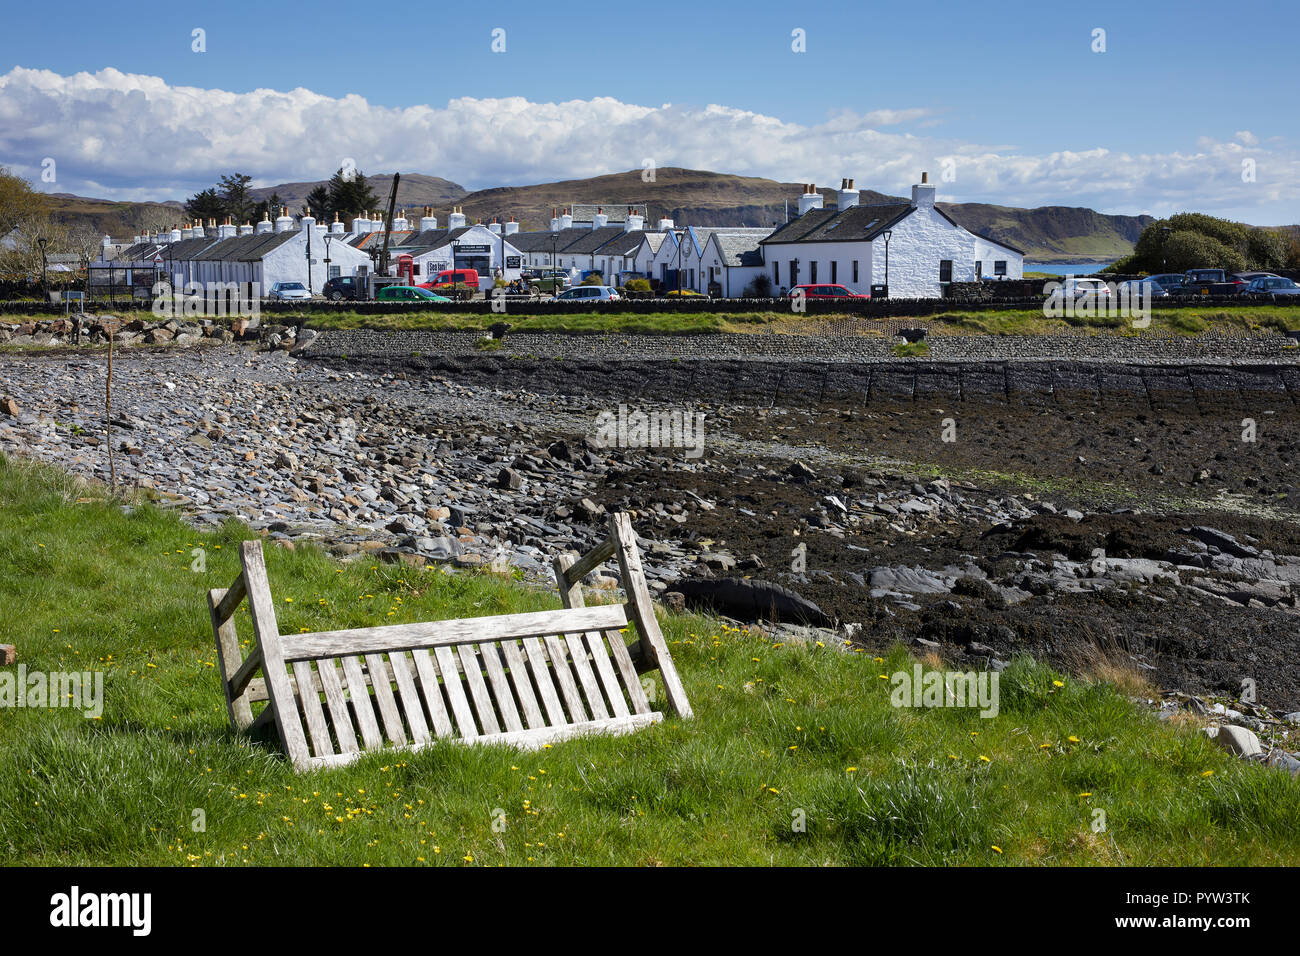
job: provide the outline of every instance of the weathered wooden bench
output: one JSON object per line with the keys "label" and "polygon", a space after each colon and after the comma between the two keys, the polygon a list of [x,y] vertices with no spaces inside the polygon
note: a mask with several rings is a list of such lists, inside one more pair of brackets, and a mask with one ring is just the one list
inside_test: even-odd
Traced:
{"label": "weathered wooden bench", "polygon": [[[273,730],[297,771],[343,765],[367,752],[390,747],[415,750],[442,739],[533,748],[580,735],[629,733],[662,720],[663,714],[653,709],[638,674],[658,668],[668,707],[683,718],[693,715],[654,613],[630,521],[625,513],[609,515],[609,537],[585,556],[562,555],[553,565],[564,608],[560,610],[297,634],[279,633],[260,540],[241,544],[241,572],[229,589],[211,589],[208,598],[230,720],[237,729],[253,732]],[[584,607],[581,579],[610,558],[618,558],[627,604]],[[233,615],[247,597],[256,643],[246,658],[242,653]],[[634,623],[640,640],[629,648],[621,630]],[[264,700],[267,704],[255,718],[252,705]]]}

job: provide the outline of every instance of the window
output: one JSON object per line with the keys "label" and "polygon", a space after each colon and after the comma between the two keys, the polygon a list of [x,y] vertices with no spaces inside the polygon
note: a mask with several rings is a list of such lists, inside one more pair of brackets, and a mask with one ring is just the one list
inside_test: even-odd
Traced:
{"label": "window", "polygon": [[329,278],[336,278],[341,276],[341,267],[331,265],[329,268]]}
{"label": "window", "polygon": [[952,280],[952,268],[953,264],[952,260],[941,260],[939,264],[939,281],[942,283],[950,283]]}
{"label": "window", "polygon": [[810,267],[809,282],[815,284],[818,280],[818,263],[815,261],[810,261]]}
{"label": "window", "polygon": [[982,277],[982,260],[975,260],[975,278],[978,282]]}
{"label": "window", "polygon": [[859,280],[859,265],[858,260],[852,260],[852,283],[857,284]]}
{"label": "window", "polygon": [[837,274],[837,261],[833,260],[830,263],[830,281],[835,284],[838,281]]}
{"label": "window", "polygon": [[995,260],[994,265],[994,276],[1007,276],[1007,260]]}
{"label": "window", "polygon": [[773,282],[774,286],[780,286],[780,277],[779,262],[774,262],[773,265],[774,272],[773,273]]}
{"label": "window", "polygon": [[798,264],[798,260],[789,260],[789,282],[792,287],[798,285],[799,281]]}

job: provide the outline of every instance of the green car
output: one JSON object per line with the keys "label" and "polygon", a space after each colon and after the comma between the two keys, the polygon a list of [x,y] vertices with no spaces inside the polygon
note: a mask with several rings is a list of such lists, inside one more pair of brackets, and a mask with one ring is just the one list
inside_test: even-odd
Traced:
{"label": "green car", "polygon": [[448,302],[453,301],[424,289],[412,286],[386,286],[378,291],[376,297],[377,301],[410,301],[433,302]]}

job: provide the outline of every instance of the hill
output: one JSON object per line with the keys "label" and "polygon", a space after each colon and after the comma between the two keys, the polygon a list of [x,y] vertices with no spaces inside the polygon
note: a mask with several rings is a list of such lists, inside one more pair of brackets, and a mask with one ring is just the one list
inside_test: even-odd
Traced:
{"label": "hill", "polygon": [[[553,209],[580,202],[604,202],[615,208],[622,204],[646,203],[652,223],[664,215],[678,223],[705,226],[771,226],[794,214],[802,184],[674,167],[657,168],[653,182],[643,181],[641,169],[589,178],[521,186],[497,187],[469,192],[449,179],[403,172],[397,203],[409,213],[430,205],[444,224],[451,205],[460,204],[471,220],[513,215],[525,229],[545,229]],[[939,203],[940,208],[969,229],[1006,242],[1024,251],[1029,260],[1051,262],[1116,259],[1131,252],[1139,233],[1152,218],[1108,215],[1084,208],[1051,206],[1029,209],[977,203]],[[163,205],[108,202],[77,197],[51,196],[59,218],[92,217],[101,229],[117,237],[132,232],[143,207]],[[291,182],[249,191],[259,200],[277,195],[292,207],[300,206],[318,182]],[[376,174],[366,177],[381,206],[386,202],[392,174]],[[861,203],[890,201],[899,198],[861,187]],[[835,203],[835,188],[819,189],[827,206]],[[168,203],[170,210],[179,211],[179,204]]]}
{"label": "hill", "polygon": [[[399,185],[397,199],[398,206],[409,208],[430,205],[441,209],[458,201],[468,193],[459,184],[434,176],[403,172]],[[258,201],[268,199],[274,194],[293,207],[300,206],[312,190],[318,186],[324,185],[326,181],[284,183],[270,187],[250,189],[250,194]],[[366,175],[366,180],[377,199],[377,206],[386,204],[392,181],[392,173]]]}

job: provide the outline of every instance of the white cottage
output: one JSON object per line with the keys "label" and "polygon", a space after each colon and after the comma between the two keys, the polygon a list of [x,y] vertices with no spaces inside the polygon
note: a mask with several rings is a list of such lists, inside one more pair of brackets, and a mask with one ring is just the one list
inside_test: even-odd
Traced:
{"label": "white cottage", "polygon": [[861,205],[851,179],[842,181],[836,209],[823,210],[821,195],[809,184],[799,199],[799,215],[762,241],[763,257],[776,290],[787,290],[795,285],[838,284],[860,293],[869,293],[872,285],[888,285],[890,297],[941,297],[948,282],[975,281],[982,277],[1020,278],[1023,270],[1023,253],[1001,242],[968,231],[936,207],[934,187],[923,172],[921,183],[912,186],[912,201]]}

